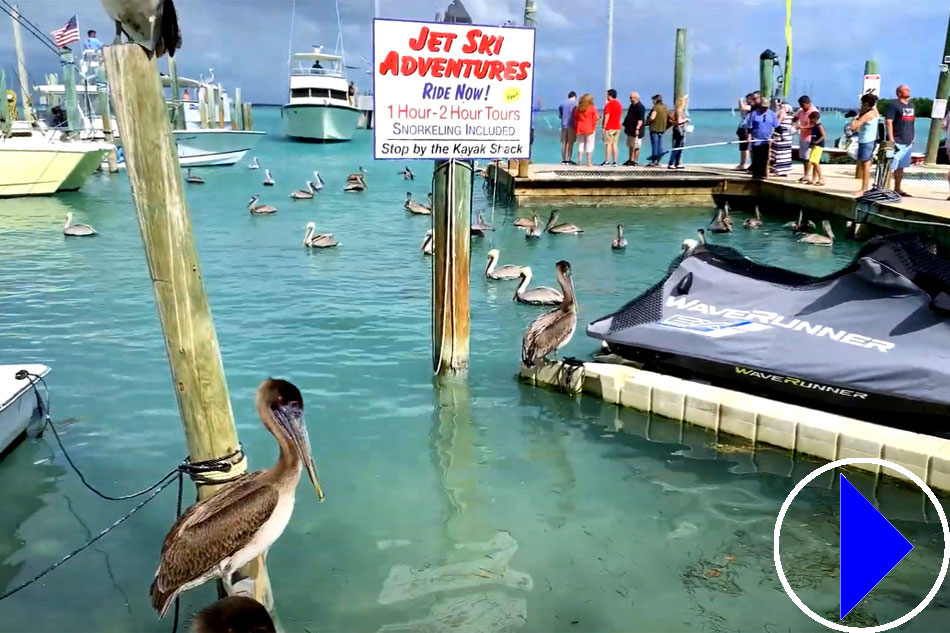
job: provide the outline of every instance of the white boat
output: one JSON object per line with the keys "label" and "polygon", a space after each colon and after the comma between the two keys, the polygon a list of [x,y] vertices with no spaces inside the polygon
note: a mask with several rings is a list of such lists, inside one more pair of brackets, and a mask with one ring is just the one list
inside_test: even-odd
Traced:
{"label": "white boat", "polygon": [[342,56],[324,53],[318,46],[312,53],[294,53],[290,79],[289,102],[282,107],[281,113],[285,135],[295,140],[325,142],[338,142],[352,140],[361,112],[349,98],[348,83]]}
{"label": "white boat", "polygon": [[[43,364],[20,364],[18,365],[0,365],[0,456],[4,453],[14,441],[18,439],[27,429],[31,422],[36,422],[42,417],[41,405],[37,397],[37,391],[33,388],[30,376],[20,379],[16,378],[18,372],[24,370],[36,376],[45,377],[51,369]],[[32,380],[38,380],[35,376]]]}

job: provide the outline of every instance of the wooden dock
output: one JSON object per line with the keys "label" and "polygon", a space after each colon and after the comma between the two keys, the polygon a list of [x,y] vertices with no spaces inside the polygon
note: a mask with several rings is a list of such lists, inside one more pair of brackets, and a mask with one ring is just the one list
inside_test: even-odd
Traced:
{"label": "wooden dock", "polygon": [[915,166],[905,173],[904,189],[913,196],[897,202],[862,203],[853,194],[860,182],[854,178],[854,164],[824,164],[822,168],[826,184],[822,187],[797,183],[802,174],[802,164],[795,164],[790,176],[759,181],[753,179],[747,173],[735,171],[731,165],[688,165],[684,170],[638,167],[584,167],[548,164],[530,164],[528,177],[517,177],[517,170],[503,162],[490,165],[486,180],[497,184],[499,194],[510,197],[519,206],[561,205],[586,206],[710,206],[726,198],[738,198],[734,202],[742,206],[742,198],[759,197],[763,212],[768,213],[768,203],[837,215],[853,221],[897,231],[924,230],[950,243],[950,205],[945,166],[933,167]]}

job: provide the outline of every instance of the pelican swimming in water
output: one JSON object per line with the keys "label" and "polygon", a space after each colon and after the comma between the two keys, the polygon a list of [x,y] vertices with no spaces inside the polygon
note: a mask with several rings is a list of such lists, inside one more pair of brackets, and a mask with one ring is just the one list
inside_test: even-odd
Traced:
{"label": "pelican swimming in water", "polygon": [[730,205],[728,201],[725,201],[723,207],[723,221],[728,228],[731,233],[733,226],[733,220],[731,214],[731,209]]}
{"label": "pelican swimming in water", "polygon": [[66,221],[63,230],[63,234],[66,236],[75,236],[79,237],[94,236],[98,234],[91,226],[84,224],[72,224],[73,215],[71,211],[66,214]]}
{"label": "pelican swimming in water", "polygon": [[352,173],[347,176],[347,182],[356,181],[365,181],[365,177],[368,172],[361,166],[358,168],[358,172]]}
{"label": "pelican swimming in water", "polygon": [[526,240],[533,239],[540,239],[543,232],[541,226],[539,217],[535,213],[533,216],[533,223],[531,227],[526,230]]}
{"label": "pelican swimming in water", "polygon": [[547,233],[560,234],[578,234],[583,232],[583,230],[574,224],[568,223],[562,223],[558,224],[557,221],[560,212],[556,210],[553,210],[550,215],[546,228]]}
{"label": "pelican swimming in water", "polygon": [[424,205],[413,200],[411,192],[407,192],[407,197],[404,206],[406,210],[413,214],[426,215],[431,215],[431,208],[427,207]]}
{"label": "pelican swimming in water", "polygon": [[613,249],[617,250],[624,249],[628,246],[627,241],[623,234],[623,226],[619,224],[617,226],[617,237],[613,240],[611,245]]}
{"label": "pelican swimming in water", "polygon": [[824,235],[820,234],[810,234],[806,235],[799,240],[799,242],[815,245],[832,246],[834,242],[835,237],[830,224],[829,220],[822,220],[822,227],[824,231]]}
{"label": "pelican swimming in water", "polygon": [[704,247],[706,243],[704,229],[701,228],[697,230],[697,239],[686,239],[683,241],[681,249],[684,257],[687,257],[694,254],[700,247]]}
{"label": "pelican swimming in water", "polygon": [[732,226],[726,220],[725,211],[721,208],[716,210],[716,214],[712,221],[709,224],[708,229],[714,233],[726,233],[732,231]]}
{"label": "pelican swimming in water", "polygon": [[258,159],[259,158],[255,156],[250,164],[249,163],[248,169],[255,170],[260,169],[260,165]]}
{"label": "pelican swimming in water", "polygon": [[353,180],[348,180],[344,188],[343,192],[361,192],[366,190],[366,183],[362,178],[358,178]]}
{"label": "pelican swimming in water", "polygon": [[190,629],[191,633],[276,633],[275,625],[268,611],[262,604],[251,598],[243,595],[233,595],[221,599],[200,611],[192,621]]}
{"label": "pelican swimming in water", "polygon": [[754,208],[755,217],[746,218],[743,223],[744,228],[753,229],[761,228],[763,223],[761,217],[758,204],[756,204]]}
{"label": "pelican swimming in water", "polygon": [[324,185],[324,181],[323,181],[322,177],[318,171],[313,171],[314,179],[312,186],[312,188],[316,193],[323,189]]}
{"label": "pelican swimming in water", "polygon": [[513,300],[523,303],[535,305],[555,305],[560,304],[563,300],[563,293],[553,288],[549,287],[541,286],[533,288],[528,287],[532,279],[532,271],[530,267],[521,267],[521,281],[514,294]]}
{"label": "pelican swimming in water", "polygon": [[[193,505],[175,523],[166,536],[161,549],[160,562],[150,589],[151,604],[163,618],[179,594],[215,578],[221,578],[228,595],[234,595],[232,573],[259,557],[263,558],[285,529],[292,515],[297,484],[304,467],[319,499],[324,497],[312,455],[304,417],[303,398],[298,388],[288,381],[269,378],[257,388],[256,404],[261,421],[277,440],[280,454],[275,466],[248,474],[220,488],[216,494]],[[263,587],[254,584],[255,601],[263,602]]]}
{"label": "pelican swimming in water", "polygon": [[403,176],[404,180],[414,180],[414,174],[410,168],[407,166],[399,173]]}
{"label": "pelican swimming in water", "polygon": [[189,183],[194,184],[205,184],[204,179],[199,176],[192,174],[192,169],[188,168],[185,180]]}
{"label": "pelican swimming in water", "polygon": [[306,185],[306,189],[294,191],[290,196],[293,199],[303,200],[304,199],[313,199],[316,191],[314,188],[314,184],[313,181],[307,181]]}
{"label": "pelican swimming in water", "polygon": [[798,220],[796,221],[789,222],[783,225],[784,228],[790,228],[795,233],[806,233],[810,230],[815,230],[817,227],[813,221],[809,220],[804,220],[803,216],[803,212],[800,208],[799,213]]}
{"label": "pelican swimming in water", "polygon": [[476,222],[471,225],[472,231],[495,231],[494,227],[486,223],[485,222],[482,213],[478,211]]}
{"label": "pelican swimming in water", "polygon": [[563,300],[557,308],[541,316],[530,324],[523,337],[522,350],[522,363],[528,367],[532,367],[551,353],[556,352],[570,341],[576,329],[577,323],[577,310],[570,264],[563,260],[556,263],[557,278],[563,294]]}
{"label": "pelican swimming in water", "polygon": [[257,215],[272,214],[277,212],[276,208],[270,205],[259,205],[257,204],[260,198],[256,193],[250,200],[248,205],[248,209],[251,214]]}
{"label": "pelican swimming in water", "polygon": [[303,246],[307,248],[328,248],[337,246],[341,243],[334,239],[332,233],[315,233],[315,222],[308,222],[306,226],[306,231],[303,242]]}
{"label": "pelican swimming in water", "polygon": [[272,177],[269,169],[265,169],[265,177],[263,183],[264,186],[274,186],[275,182]]}
{"label": "pelican swimming in water", "polygon": [[120,44],[122,33],[126,35],[129,41],[137,44],[145,50],[150,59],[153,54],[160,58],[167,52],[171,58],[182,45],[182,39],[175,7],[172,0],[102,0],[102,5],[111,19],[115,22],[116,44]]}
{"label": "pelican swimming in water", "polygon": [[488,252],[486,269],[484,274],[487,279],[494,280],[507,280],[518,279],[521,275],[521,266],[511,265],[496,266],[501,252],[497,249],[493,249]]}
{"label": "pelican swimming in water", "polygon": [[513,222],[513,226],[521,228],[530,229],[534,228],[535,225],[538,218],[537,214],[533,212],[531,218],[518,218]]}
{"label": "pelican swimming in water", "polygon": [[429,229],[426,233],[423,241],[421,245],[420,249],[423,255],[427,255],[432,256],[434,248],[433,235],[433,230]]}

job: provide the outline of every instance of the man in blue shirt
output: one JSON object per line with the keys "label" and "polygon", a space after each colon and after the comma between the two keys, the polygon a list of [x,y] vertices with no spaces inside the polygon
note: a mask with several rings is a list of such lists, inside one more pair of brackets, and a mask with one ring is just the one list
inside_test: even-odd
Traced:
{"label": "man in blue shirt", "polygon": [[558,110],[561,123],[561,128],[562,164],[569,164],[573,163],[572,159],[574,146],[576,139],[576,132],[575,128],[574,115],[577,105],[576,92],[570,91],[568,95],[568,99],[559,106]]}
{"label": "man in blue shirt", "polygon": [[87,33],[87,39],[86,39],[83,47],[84,51],[87,50],[92,50],[97,52],[101,52],[102,46],[101,42],[97,38],[97,34],[95,30],[89,30]]}
{"label": "man in blue shirt", "polygon": [[768,171],[770,140],[773,132],[779,125],[776,115],[768,106],[761,95],[757,95],[748,119],[749,136],[751,143],[751,158],[753,178],[760,179],[766,178]]}

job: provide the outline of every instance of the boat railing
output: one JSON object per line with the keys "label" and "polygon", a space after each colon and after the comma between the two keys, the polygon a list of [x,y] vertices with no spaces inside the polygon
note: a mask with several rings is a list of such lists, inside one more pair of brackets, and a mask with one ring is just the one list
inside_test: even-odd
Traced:
{"label": "boat railing", "polygon": [[299,67],[292,69],[291,75],[296,76],[319,76],[326,77],[343,78],[344,76],[343,72],[338,69],[314,68],[307,68]]}

